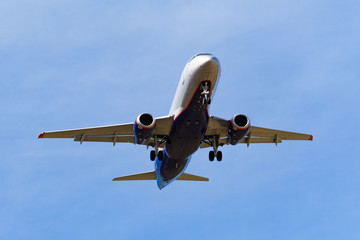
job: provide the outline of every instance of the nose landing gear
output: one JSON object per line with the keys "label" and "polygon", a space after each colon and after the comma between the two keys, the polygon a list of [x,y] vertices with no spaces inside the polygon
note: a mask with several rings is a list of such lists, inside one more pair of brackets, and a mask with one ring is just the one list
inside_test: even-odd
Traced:
{"label": "nose landing gear", "polygon": [[201,89],[203,90],[201,94],[203,96],[202,100],[202,104],[204,105],[206,104],[210,104],[211,102],[211,100],[209,96],[210,95],[210,91],[211,83],[208,81],[206,81],[201,84]]}

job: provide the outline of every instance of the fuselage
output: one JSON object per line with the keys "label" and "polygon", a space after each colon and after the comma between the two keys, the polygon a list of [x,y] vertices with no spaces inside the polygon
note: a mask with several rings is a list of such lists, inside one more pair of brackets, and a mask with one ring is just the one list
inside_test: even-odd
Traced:
{"label": "fuselage", "polygon": [[155,167],[158,187],[161,189],[179,177],[185,170],[190,161],[192,154],[198,149],[207,129],[209,118],[208,110],[209,104],[213,97],[220,74],[220,65],[218,60],[210,54],[198,54],[190,59],[183,70],[169,114],[174,116],[174,121],[163,151],[163,157],[162,162],[156,157]]}

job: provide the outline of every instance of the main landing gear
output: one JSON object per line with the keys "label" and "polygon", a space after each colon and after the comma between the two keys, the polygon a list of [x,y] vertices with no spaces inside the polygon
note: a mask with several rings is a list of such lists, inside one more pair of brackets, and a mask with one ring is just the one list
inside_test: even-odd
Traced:
{"label": "main landing gear", "polygon": [[[150,151],[150,160],[153,161],[155,160],[156,156],[156,152],[157,151],[154,150]],[[163,151],[158,151],[157,156],[160,161],[162,161],[163,157]]]}
{"label": "main landing gear", "polygon": [[219,162],[222,161],[222,152],[220,151],[218,151],[219,141],[219,136],[214,136],[211,142],[212,142],[212,146],[214,150],[209,152],[209,159],[210,161],[214,161],[215,157]]}
{"label": "main landing gear", "polygon": [[158,136],[156,134],[154,137],[155,146],[155,150],[150,151],[150,160],[153,161],[155,160],[156,156],[158,157],[159,161],[162,161],[163,159],[163,151],[159,150],[159,141],[160,143],[165,140],[163,139],[158,140]]}
{"label": "main landing gear", "polygon": [[218,162],[222,161],[222,153],[221,151],[217,151],[215,154],[215,151],[210,151],[209,154],[209,159],[210,161],[214,161],[214,160],[216,156],[217,161],[220,161]]}

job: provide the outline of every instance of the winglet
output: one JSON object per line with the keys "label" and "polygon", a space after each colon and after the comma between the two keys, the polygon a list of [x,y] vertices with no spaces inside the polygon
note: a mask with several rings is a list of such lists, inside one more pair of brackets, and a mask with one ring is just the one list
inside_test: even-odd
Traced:
{"label": "winglet", "polygon": [[311,134],[308,140],[310,141],[313,141],[313,136]]}
{"label": "winglet", "polygon": [[45,137],[44,136],[44,132],[43,132],[39,134],[38,139]]}

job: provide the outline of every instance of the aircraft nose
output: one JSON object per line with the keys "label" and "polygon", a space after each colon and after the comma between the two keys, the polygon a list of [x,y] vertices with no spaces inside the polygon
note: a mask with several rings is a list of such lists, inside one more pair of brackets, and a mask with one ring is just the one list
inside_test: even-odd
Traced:
{"label": "aircraft nose", "polygon": [[206,53],[201,53],[203,54],[198,54],[193,57],[188,63],[186,70],[190,73],[191,73],[193,77],[201,81],[205,79],[207,80],[211,80],[214,84],[215,87],[216,83],[216,82],[220,74],[221,68],[220,69],[220,64],[217,58],[210,54]]}
{"label": "aircraft nose", "polygon": [[209,69],[217,68],[219,67],[219,63],[216,57],[212,56],[210,56],[204,59],[202,64],[201,65],[202,68],[211,68]]}
{"label": "aircraft nose", "polygon": [[[206,56],[201,59],[200,60],[200,64],[199,70],[198,68],[199,73],[203,73],[212,74],[218,75],[218,74],[220,70],[220,66],[218,61],[217,58],[211,55],[212,56]],[[209,79],[209,76],[208,77]]]}
{"label": "aircraft nose", "polygon": [[215,67],[215,66],[219,68],[220,66],[220,64],[217,58],[211,54],[207,53],[201,53],[192,57],[189,61],[189,63],[192,62],[196,62],[197,67],[198,66],[205,67]]}
{"label": "aircraft nose", "polygon": [[218,70],[220,69],[220,65],[218,59],[212,55],[208,54],[206,55],[200,55],[196,57],[193,61],[196,62],[196,66],[197,66],[203,71],[209,71],[217,69]]}

